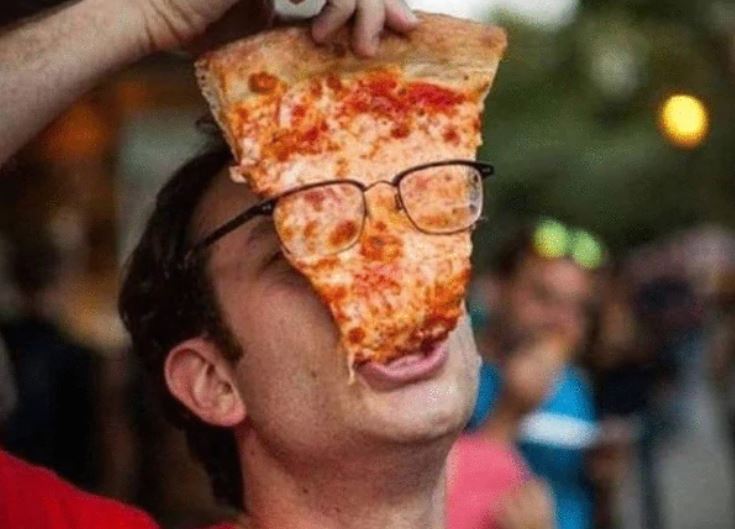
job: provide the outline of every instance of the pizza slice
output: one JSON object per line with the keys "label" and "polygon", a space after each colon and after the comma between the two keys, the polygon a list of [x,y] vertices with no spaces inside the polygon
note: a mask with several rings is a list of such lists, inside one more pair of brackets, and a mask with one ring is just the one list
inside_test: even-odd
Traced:
{"label": "pizza slice", "polygon": [[[400,192],[390,184],[395,176],[410,168],[444,160],[473,159],[481,140],[481,113],[507,42],[503,29],[440,15],[420,14],[420,26],[408,36],[386,35],[376,58],[365,59],[354,56],[349,47],[349,35],[346,29],[325,47],[314,44],[306,27],[282,28],[237,42],[204,56],[196,65],[199,84],[238,162],[230,171],[234,180],[245,182],[261,197],[282,196],[274,213],[274,222],[291,264],[306,276],[332,312],[351,365],[372,361],[385,363],[402,356],[431,349],[446,338],[462,314],[470,268],[470,232],[426,234],[407,213],[405,201],[414,202],[422,223],[446,224],[453,198],[464,200],[469,188],[457,180],[456,167],[444,166],[416,171]],[[307,187],[326,182],[355,182],[359,185]]]}

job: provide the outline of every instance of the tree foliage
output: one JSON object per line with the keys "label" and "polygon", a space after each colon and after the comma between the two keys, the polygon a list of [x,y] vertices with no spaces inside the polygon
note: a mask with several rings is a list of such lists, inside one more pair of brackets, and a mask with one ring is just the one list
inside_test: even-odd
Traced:
{"label": "tree foliage", "polygon": [[[554,31],[533,27],[508,18],[499,22],[508,29],[510,45],[486,108],[485,143],[480,156],[496,163],[498,176],[487,187],[489,221],[478,231],[476,239],[480,263],[501,239],[508,226],[535,216],[550,215],[599,233],[617,254],[682,227],[711,222],[735,227],[735,4],[711,1],[656,0],[611,2],[583,0],[576,19],[566,27]],[[667,96],[680,92],[694,94],[705,102],[711,113],[711,131],[705,142],[694,150],[682,150],[667,143],[657,127],[657,115]]]}

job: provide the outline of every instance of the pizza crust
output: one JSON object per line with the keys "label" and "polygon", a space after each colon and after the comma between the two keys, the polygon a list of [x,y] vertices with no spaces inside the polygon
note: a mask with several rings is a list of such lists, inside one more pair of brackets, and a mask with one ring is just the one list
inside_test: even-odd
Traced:
{"label": "pizza crust", "polygon": [[507,45],[506,32],[501,28],[440,15],[419,12],[420,25],[406,36],[388,32],[382,39],[378,54],[368,59],[356,56],[350,48],[350,28],[344,28],[325,46],[315,46],[307,26],[274,29],[233,43],[203,56],[195,63],[196,73],[202,92],[236,157],[240,159],[241,150],[238,144],[232,121],[227,119],[226,110],[238,106],[245,101],[269,92],[273,79],[288,86],[303,80],[324,75],[337,70],[342,75],[398,65],[406,76],[464,88],[472,87],[483,94],[487,92]]}

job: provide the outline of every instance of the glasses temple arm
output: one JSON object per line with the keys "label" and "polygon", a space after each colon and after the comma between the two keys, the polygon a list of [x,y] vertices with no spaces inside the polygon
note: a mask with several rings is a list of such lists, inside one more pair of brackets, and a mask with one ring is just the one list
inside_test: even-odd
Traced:
{"label": "glasses temple arm", "polygon": [[219,239],[238,228],[253,218],[260,215],[264,215],[272,213],[275,205],[273,199],[259,204],[255,205],[214,230],[193,246],[187,253],[184,259],[185,266],[192,261],[193,258],[206,249]]}

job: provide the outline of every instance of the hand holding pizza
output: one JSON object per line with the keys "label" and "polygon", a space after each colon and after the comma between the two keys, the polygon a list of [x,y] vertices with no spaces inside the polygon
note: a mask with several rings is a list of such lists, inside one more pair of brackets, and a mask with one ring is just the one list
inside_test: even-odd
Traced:
{"label": "hand holding pizza", "polygon": [[328,0],[323,9],[313,22],[312,35],[315,40],[321,43],[325,41],[351,18],[355,15],[355,24],[353,36],[353,48],[359,55],[372,56],[377,52],[380,34],[384,26],[396,32],[403,33],[414,29],[418,22],[417,18],[403,0]]}
{"label": "hand holding pizza", "polygon": [[[275,20],[274,0],[134,0],[144,22],[148,50],[155,51],[195,45],[198,50],[215,46],[271,26]],[[419,22],[403,0],[327,0],[318,16],[313,20],[312,35],[317,42],[324,43],[344,25],[354,18],[353,46],[358,55],[373,56],[377,50],[381,31],[386,27],[398,32],[409,32]],[[304,0],[289,0],[296,4]]]}
{"label": "hand holding pizza", "polygon": [[[6,31],[0,31],[0,107],[5,111],[4,120],[15,125],[0,130],[0,165],[77,98],[91,88],[102,77],[153,52],[185,47],[198,51],[268,28],[275,20],[274,0],[101,0],[80,0],[67,3],[60,9],[28,21]],[[313,37],[322,43],[354,17],[355,21],[353,45],[358,54],[371,56],[377,49],[378,36],[384,26],[399,32],[409,31],[417,24],[416,19],[402,0],[326,0],[323,9],[313,22]],[[287,0],[297,4],[302,0]]]}

